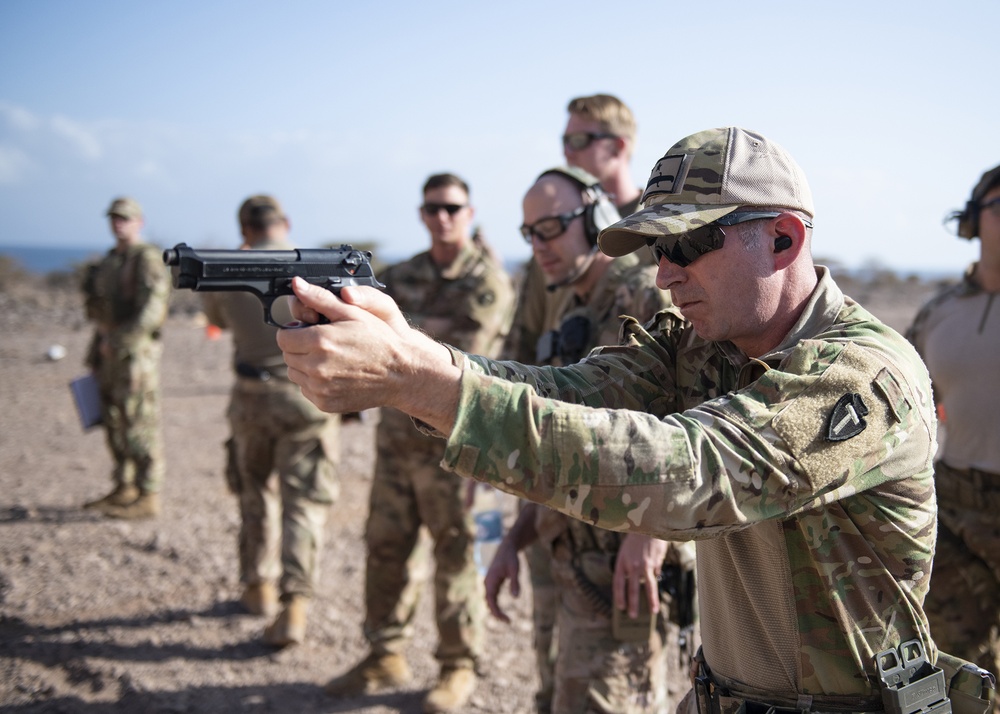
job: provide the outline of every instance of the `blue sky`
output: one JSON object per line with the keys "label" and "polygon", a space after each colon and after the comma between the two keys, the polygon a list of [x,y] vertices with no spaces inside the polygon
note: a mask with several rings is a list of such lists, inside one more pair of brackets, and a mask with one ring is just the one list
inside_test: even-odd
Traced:
{"label": "blue sky", "polygon": [[529,254],[517,231],[522,195],[539,172],[563,161],[559,145],[568,99],[581,94],[612,92],[632,106],[640,129],[632,176],[643,186],[654,162],[679,138],[706,128],[733,124],[755,129],[786,147],[802,165],[811,183],[817,210],[814,252],[852,268],[876,263],[903,270],[959,270],[976,256],[976,246],[949,235],[940,221],[947,212],[962,205],[982,172],[1000,162],[999,97],[994,78],[1000,3],[992,2],[650,2],[365,2],[137,2],[38,0],[1,0],[0,5],[0,210],[5,219],[0,244],[107,246],[111,240],[103,213],[113,195],[133,194],[147,209],[147,237],[162,245],[237,246],[236,208],[250,193],[271,192],[283,202],[292,221],[292,239],[304,248],[331,241],[376,240],[386,256],[401,257],[424,249],[428,238],[417,216],[421,184],[429,173],[450,169],[469,180],[477,216],[491,242],[509,260]]}

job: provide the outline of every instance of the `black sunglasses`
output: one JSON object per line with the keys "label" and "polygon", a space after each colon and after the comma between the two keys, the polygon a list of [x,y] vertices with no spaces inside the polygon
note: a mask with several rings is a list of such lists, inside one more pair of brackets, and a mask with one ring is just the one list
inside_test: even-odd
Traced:
{"label": "black sunglasses", "polygon": [[452,204],[425,203],[420,207],[422,212],[429,216],[435,216],[442,210],[446,211],[449,216],[453,216],[468,205]]}
{"label": "black sunglasses", "polygon": [[582,206],[568,213],[542,218],[530,225],[525,224],[520,227],[520,231],[526,242],[531,244],[534,236],[542,242],[548,242],[562,235],[573,220],[581,216],[586,210],[586,206]]}
{"label": "black sunglasses", "polygon": [[[721,226],[731,226],[755,220],[770,219],[778,217],[782,212],[757,212],[730,213],[714,222],[685,233],[648,239],[647,244],[652,252],[655,261],[658,266],[662,258],[680,267],[686,267],[703,255],[723,247],[726,235]],[[814,226],[808,219],[802,219],[804,224],[810,229]]]}
{"label": "black sunglasses", "polygon": [[564,147],[570,148],[574,150],[583,150],[596,140],[608,138],[619,138],[617,135],[606,132],[574,132],[563,135],[562,140]]}

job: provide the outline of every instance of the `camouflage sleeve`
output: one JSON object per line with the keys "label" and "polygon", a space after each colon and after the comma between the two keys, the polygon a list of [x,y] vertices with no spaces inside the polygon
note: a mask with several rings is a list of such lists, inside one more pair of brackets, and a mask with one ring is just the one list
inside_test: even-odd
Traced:
{"label": "camouflage sleeve", "polygon": [[113,339],[124,346],[145,338],[161,328],[167,317],[170,289],[170,275],[161,258],[159,250],[153,246],[146,246],[138,256],[135,275],[135,313],[132,319],[116,328]]}
{"label": "camouflage sleeve", "polygon": [[[672,389],[661,362],[648,346],[608,349],[569,368],[524,373],[526,383],[515,384],[502,377],[517,377],[504,362],[485,365],[487,373],[468,366],[463,373],[459,408],[442,463],[450,469],[609,530],[633,530],[664,539],[681,540],[706,538],[809,510],[885,481],[927,472],[933,450],[933,419],[928,396],[911,389],[886,356],[849,342],[812,341],[800,344],[784,362],[747,388],[681,412],[662,415]],[[829,410],[843,395],[857,393],[866,405],[866,428],[852,439],[827,440]],[[555,400],[569,396],[576,405]]]}

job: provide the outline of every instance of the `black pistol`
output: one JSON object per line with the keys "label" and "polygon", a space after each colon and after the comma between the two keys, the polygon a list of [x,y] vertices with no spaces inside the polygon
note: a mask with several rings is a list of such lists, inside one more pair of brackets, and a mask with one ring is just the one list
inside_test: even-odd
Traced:
{"label": "black pistol", "polygon": [[371,252],[357,250],[346,244],[334,249],[254,250],[195,250],[183,242],[163,252],[164,263],[171,267],[173,287],[198,291],[241,291],[253,293],[262,303],[265,323],[278,327],[284,327],[273,320],[270,309],[278,297],[293,295],[292,278],[297,277],[338,294],[342,287],[364,285],[382,289],[386,287],[375,278],[371,265]]}

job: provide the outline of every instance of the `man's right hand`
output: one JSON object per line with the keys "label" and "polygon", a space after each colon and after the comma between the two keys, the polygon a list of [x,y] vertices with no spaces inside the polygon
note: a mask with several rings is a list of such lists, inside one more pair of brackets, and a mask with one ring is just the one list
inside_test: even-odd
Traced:
{"label": "man's right hand", "polygon": [[293,287],[297,299],[292,304],[293,317],[314,324],[322,314],[330,324],[315,324],[299,329],[286,329],[278,331],[277,340],[289,369],[289,378],[301,387],[303,394],[325,412],[342,413],[383,406],[393,407],[422,420],[445,434],[450,432],[457,408],[461,370],[453,364],[449,350],[417,330],[412,329],[392,299],[379,290],[365,287],[345,287],[338,297],[327,290],[295,277]]}

